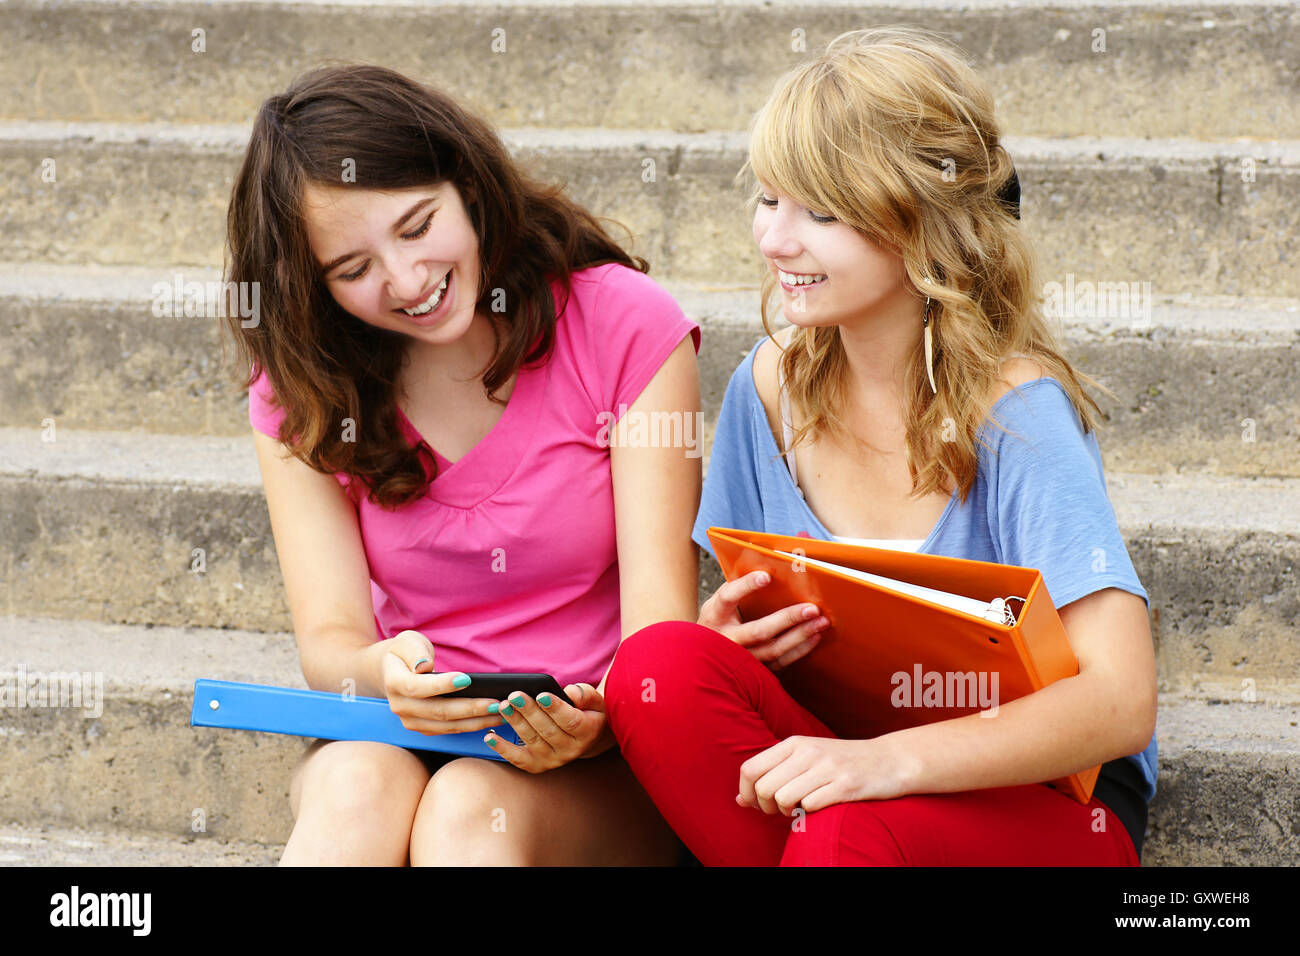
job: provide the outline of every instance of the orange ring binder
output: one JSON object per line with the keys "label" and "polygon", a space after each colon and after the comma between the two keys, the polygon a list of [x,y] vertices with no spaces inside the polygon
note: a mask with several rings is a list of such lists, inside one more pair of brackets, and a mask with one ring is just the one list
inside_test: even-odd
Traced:
{"label": "orange ring binder", "polygon": [[[830,622],[816,648],[777,675],[790,695],[844,739],[861,739],[982,711],[995,715],[997,706],[1080,672],[1066,632],[1039,571],[1009,565],[855,545],[796,536],[713,527],[706,530],[728,581],[762,569],[771,575],[771,584],[740,602],[740,613],[750,621],[797,603],[815,603]],[[1010,624],[985,619],[799,559],[804,557],[986,602],[1023,600],[1019,613]],[[1085,804],[1090,801],[1101,765],[1044,783]]]}

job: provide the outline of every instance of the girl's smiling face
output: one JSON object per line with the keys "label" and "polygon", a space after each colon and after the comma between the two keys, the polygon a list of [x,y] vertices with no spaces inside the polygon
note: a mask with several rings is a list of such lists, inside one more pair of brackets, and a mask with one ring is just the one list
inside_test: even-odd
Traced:
{"label": "girl's smiling face", "polygon": [[845,223],[804,206],[760,181],[763,191],[754,213],[753,236],[770,270],[781,286],[784,316],[793,324],[802,327],[837,325],[854,326],[867,316],[894,309],[904,296],[912,297],[902,256],[882,248]]}
{"label": "girl's smiling face", "polygon": [[[432,344],[446,344],[461,338],[473,322],[479,291],[478,239],[458,190],[451,182],[430,186],[387,191],[307,185],[303,201],[310,245],[328,290],[343,309],[360,320]],[[421,314],[411,314],[404,309],[428,309]]]}

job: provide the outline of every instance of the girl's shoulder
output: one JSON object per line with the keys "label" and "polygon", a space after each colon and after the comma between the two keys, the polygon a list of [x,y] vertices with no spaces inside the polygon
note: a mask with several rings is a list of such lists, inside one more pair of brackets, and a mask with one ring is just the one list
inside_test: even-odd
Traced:
{"label": "girl's shoulder", "polygon": [[[602,337],[607,333],[618,334],[613,327],[643,327],[658,328],[671,327],[686,321],[686,317],[672,295],[650,276],[632,267],[615,262],[588,267],[569,274],[569,282],[577,308],[570,310],[566,305],[562,314],[567,315],[571,310],[578,320],[593,329],[588,330]],[[565,303],[557,299],[557,308]]]}
{"label": "girl's shoulder", "polygon": [[635,268],[616,262],[607,262],[575,270],[569,274],[570,282],[576,293],[594,294],[599,293],[602,297],[629,294],[650,288],[661,288],[651,277]]}
{"label": "girl's shoulder", "polygon": [[697,354],[701,343],[700,324],[686,316],[672,295],[646,274],[620,263],[607,263],[574,272],[570,276],[572,296],[567,303],[556,301],[557,308],[563,306],[556,336],[576,370],[576,374],[597,411],[613,411],[624,403],[630,406],[662,363],[684,337],[690,335]]}
{"label": "girl's shoulder", "polygon": [[1013,389],[1046,376],[1046,372],[1040,364],[1027,356],[1013,354],[1004,361],[1001,368],[1001,377],[993,383],[991,401],[994,405]]}

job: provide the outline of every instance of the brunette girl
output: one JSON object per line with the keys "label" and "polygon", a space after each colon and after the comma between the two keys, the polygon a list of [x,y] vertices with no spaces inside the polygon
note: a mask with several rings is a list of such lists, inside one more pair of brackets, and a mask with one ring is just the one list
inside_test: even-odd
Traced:
{"label": "brunette girl", "polygon": [[[602,699],[606,672],[621,638],[656,621],[695,618],[697,574],[689,532],[700,489],[699,458],[684,448],[626,446],[608,440],[610,415],[699,414],[698,327],[587,212],[517,168],[492,128],[441,93],[378,66],[344,66],[312,70],[260,107],[229,211],[230,281],[260,283],[258,322],[229,321],[250,375],[250,412],[275,542],[308,687],[385,698],[407,728],[429,734],[481,731],[506,761],[444,756],[378,743],[316,740],[293,775],[290,798],[295,821],[282,864],[582,863],[673,863],[679,845],[615,749]],[[555,675],[575,706],[548,695],[447,699],[471,672],[542,672]],[[518,747],[491,731],[505,722],[522,737]]]}

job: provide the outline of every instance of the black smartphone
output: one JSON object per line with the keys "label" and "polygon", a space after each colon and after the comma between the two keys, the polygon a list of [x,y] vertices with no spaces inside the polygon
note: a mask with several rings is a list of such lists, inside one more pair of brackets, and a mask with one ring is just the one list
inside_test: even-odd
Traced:
{"label": "black smartphone", "polygon": [[572,706],[573,702],[569,699],[553,676],[540,673],[466,673],[471,679],[469,686],[438,696],[458,698],[488,698],[505,701],[510,693],[520,691],[535,700],[539,694],[549,693]]}

